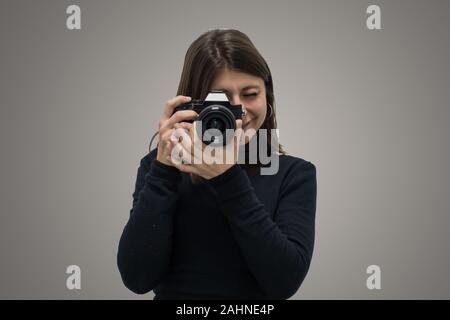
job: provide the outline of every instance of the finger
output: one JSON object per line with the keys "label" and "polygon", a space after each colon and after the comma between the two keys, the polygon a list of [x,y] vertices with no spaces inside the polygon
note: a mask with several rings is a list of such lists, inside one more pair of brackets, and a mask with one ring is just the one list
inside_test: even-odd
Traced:
{"label": "finger", "polygon": [[193,125],[193,123],[185,122],[179,122],[173,125],[175,126],[173,127],[178,128],[183,128],[189,130],[190,130]]}
{"label": "finger", "polygon": [[238,144],[241,144],[241,140],[244,133],[244,131],[242,127],[242,122],[244,122],[240,119],[239,119],[237,120],[236,121],[236,127],[235,136]]}
{"label": "finger", "polygon": [[206,147],[200,139],[196,130],[197,120],[193,123],[180,122],[175,124],[173,128],[183,130],[177,133],[177,138],[182,135],[181,142],[186,150],[191,150],[191,154],[197,159],[201,159],[201,155],[205,147]]}
{"label": "finger", "polygon": [[[191,164],[202,164],[204,159],[205,155],[203,152],[202,145],[197,140],[197,143],[191,140],[190,143],[182,144],[184,143],[178,142],[181,146],[183,150],[183,152],[188,153],[189,153],[190,157]],[[185,136],[185,138],[183,139],[190,140],[190,138]],[[179,129],[182,130],[184,129]]]}
{"label": "finger", "polygon": [[186,149],[179,143],[174,146],[174,147],[172,151],[172,158],[173,156],[172,162],[180,171],[193,173],[198,174],[199,172],[198,168],[194,165],[202,162],[194,161],[195,158],[193,154],[190,154],[189,150]]}
{"label": "finger", "polygon": [[241,136],[243,132],[242,125],[242,121],[243,120],[239,119],[237,120],[236,121],[236,126],[235,137],[238,137],[238,141],[240,140],[240,136]]}
{"label": "finger", "polygon": [[206,146],[203,144],[203,140],[201,140],[199,135],[201,135],[200,130],[196,128],[199,125],[200,121],[194,121],[193,123],[181,122],[180,122],[175,126],[180,127],[181,127],[187,130],[188,130],[191,140],[197,148],[198,149],[202,149]]}
{"label": "finger", "polygon": [[174,129],[175,128],[185,129],[183,130],[189,135],[191,142],[193,142],[195,137],[194,132],[194,128],[195,128],[193,123],[183,122],[179,122],[174,125]]}
{"label": "finger", "polygon": [[177,96],[167,101],[164,108],[163,115],[161,120],[166,120],[170,118],[171,117],[176,106],[180,105],[180,104],[189,102],[191,99],[191,97],[180,95]]}
{"label": "finger", "polygon": [[[196,142],[191,140],[190,136],[189,135],[188,137],[186,132],[183,139],[183,142],[180,143],[182,147],[185,152],[190,154],[191,159],[192,163],[197,164],[201,164],[204,155],[202,154],[203,150],[202,151],[201,146],[198,145],[198,140],[196,146]],[[179,129],[182,130],[184,129]]]}
{"label": "finger", "polygon": [[[197,168],[196,167],[189,164],[177,163],[178,164],[173,164],[179,171],[187,173],[191,173],[199,175],[199,172]],[[166,157],[169,158],[170,158],[170,156]],[[168,159],[169,161],[171,160],[169,159]]]}
{"label": "finger", "polygon": [[[174,128],[182,130],[187,134],[191,143],[191,146],[193,143],[194,147],[198,141],[194,140],[198,137],[196,134],[195,127],[195,123],[197,122],[191,123],[183,122],[179,122],[174,125]],[[184,146],[188,147],[190,146],[186,145]]]}
{"label": "finger", "polygon": [[191,164],[192,160],[192,158],[189,152],[183,148],[183,146],[179,143],[177,143],[173,145],[170,155],[171,161],[174,165],[176,165],[184,163]]}
{"label": "finger", "polygon": [[160,135],[160,141],[170,141],[170,138],[174,131],[174,129],[169,129],[165,131],[163,131]]}
{"label": "finger", "polygon": [[171,141],[175,143],[178,142],[182,144],[184,148],[188,150],[192,150],[192,148],[193,142],[189,133],[188,129],[181,128],[180,126],[176,126],[175,129],[174,133],[171,138]]}
{"label": "finger", "polygon": [[198,118],[198,113],[192,110],[182,110],[174,113],[170,118],[167,123],[167,126],[172,128],[173,127],[175,123],[192,120],[190,121],[192,121]]}
{"label": "finger", "polygon": [[202,155],[202,149],[199,148],[195,146],[195,145],[187,134],[182,128],[178,129],[182,131],[181,136],[181,141],[171,138],[172,139],[171,143],[177,146],[176,151],[181,153],[185,156],[185,160],[192,164],[195,163],[195,164],[199,164],[201,163]]}

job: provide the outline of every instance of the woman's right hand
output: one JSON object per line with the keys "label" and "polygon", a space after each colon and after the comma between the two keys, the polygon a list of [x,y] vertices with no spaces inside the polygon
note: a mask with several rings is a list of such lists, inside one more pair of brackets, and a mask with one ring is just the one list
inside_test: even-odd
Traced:
{"label": "woman's right hand", "polygon": [[169,166],[174,166],[167,158],[171,153],[172,147],[170,139],[172,135],[175,130],[174,126],[176,122],[177,123],[182,122],[188,120],[194,120],[198,117],[198,113],[192,110],[184,110],[178,111],[173,114],[174,108],[180,104],[189,102],[192,98],[190,97],[180,95],[167,101],[165,105],[163,114],[159,122],[159,141],[157,151],[157,160],[162,163]]}

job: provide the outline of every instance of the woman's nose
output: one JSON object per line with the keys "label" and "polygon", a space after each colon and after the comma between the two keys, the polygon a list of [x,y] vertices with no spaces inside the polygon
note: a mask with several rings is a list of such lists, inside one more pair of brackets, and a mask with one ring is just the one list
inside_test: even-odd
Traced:
{"label": "woman's nose", "polygon": [[230,103],[233,105],[238,105],[242,104],[240,99],[239,96],[240,95],[233,95],[235,96],[231,96],[230,99]]}

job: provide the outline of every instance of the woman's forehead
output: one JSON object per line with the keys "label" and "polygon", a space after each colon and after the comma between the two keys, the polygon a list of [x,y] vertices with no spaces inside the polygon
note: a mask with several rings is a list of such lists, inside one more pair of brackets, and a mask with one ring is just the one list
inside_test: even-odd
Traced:
{"label": "woman's forehead", "polygon": [[227,92],[235,90],[241,91],[250,89],[254,88],[261,89],[264,83],[262,79],[258,77],[245,73],[236,71],[226,70],[222,70],[216,77],[213,82],[212,89],[215,90],[221,90]]}

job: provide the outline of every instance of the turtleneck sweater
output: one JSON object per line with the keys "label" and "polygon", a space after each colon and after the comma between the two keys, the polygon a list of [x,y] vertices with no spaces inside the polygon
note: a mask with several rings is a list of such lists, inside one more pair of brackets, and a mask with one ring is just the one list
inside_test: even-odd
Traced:
{"label": "turtleneck sweater", "polygon": [[273,175],[247,174],[248,165],[235,164],[222,174],[194,185],[188,174],[156,160],[157,149],[154,149],[141,159],[137,175],[130,214],[120,239],[117,257],[118,268],[125,286],[137,294],[143,294],[153,290],[156,299],[287,299],[297,292],[307,273],[312,259],[314,244],[317,183],[315,165],[303,159],[283,154],[279,155],[279,169]]}

